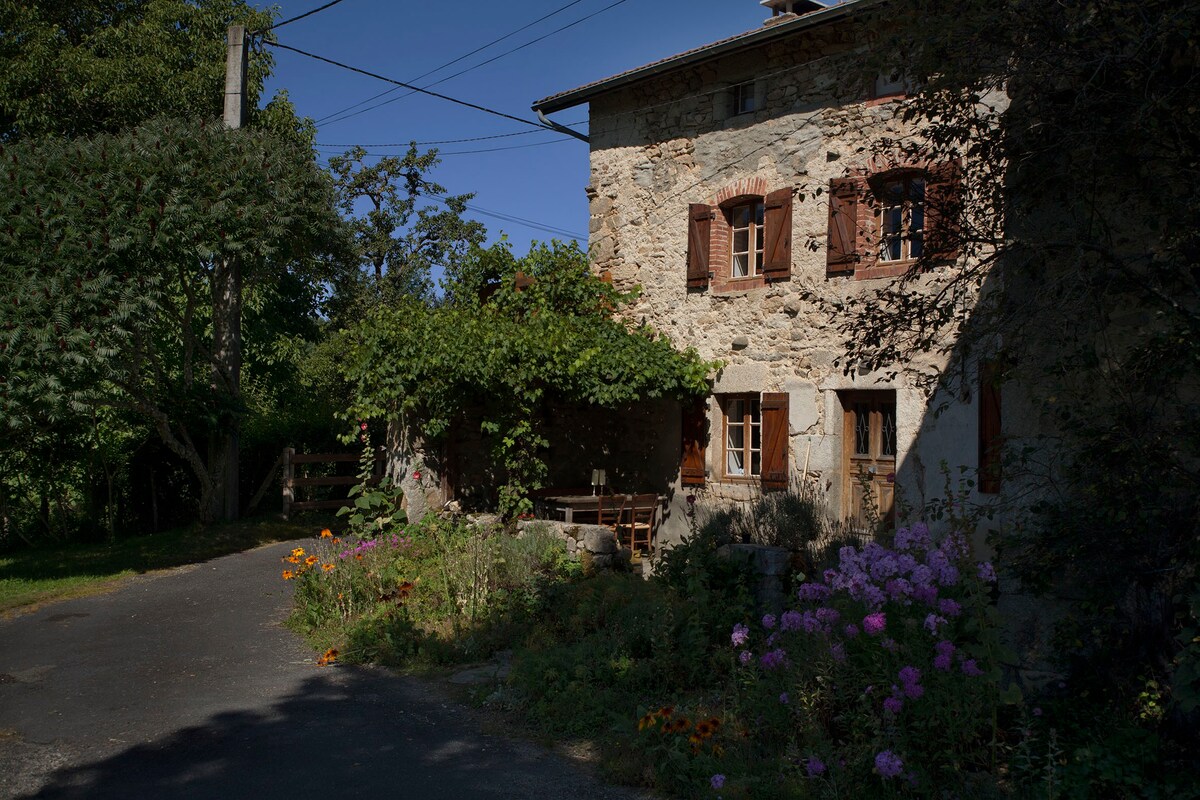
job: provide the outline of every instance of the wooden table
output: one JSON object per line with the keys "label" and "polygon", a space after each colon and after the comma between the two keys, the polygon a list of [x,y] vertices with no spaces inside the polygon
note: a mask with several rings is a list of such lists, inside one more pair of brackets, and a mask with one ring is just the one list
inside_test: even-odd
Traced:
{"label": "wooden table", "polygon": [[[548,495],[535,499],[535,514],[541,518],[560,520],[568,523],[597,524],[601,500],[605,509],[618,509],[626,506],[633,499],[634,495],[626,494],[604,495]],[[664,498],[660,496],[657,501],[660,506]]]}

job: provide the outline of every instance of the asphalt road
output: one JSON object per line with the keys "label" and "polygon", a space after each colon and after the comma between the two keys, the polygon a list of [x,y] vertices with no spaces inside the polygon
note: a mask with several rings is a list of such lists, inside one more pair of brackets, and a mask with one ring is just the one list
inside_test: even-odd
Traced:
{"label": "asphalt road", "polygon": [[630,800],[644,795],[602,784],[576,764],[532,743],[484,732],[479,714],[450,700],[437,685],[368,668],[315,666],[313,653],[281,624],[289,605],[289,585],[279,580],[280,560],[295,544],[283,543],[170,572],[137,577],[112,594],[57,603],[0,623],[0,798],[205,798],[270,800],[274,798],[549,798]]}

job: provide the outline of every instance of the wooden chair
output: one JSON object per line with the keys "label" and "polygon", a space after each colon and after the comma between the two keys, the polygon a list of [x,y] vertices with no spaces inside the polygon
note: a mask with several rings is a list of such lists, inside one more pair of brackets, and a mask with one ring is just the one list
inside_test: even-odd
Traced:
{"label": "wooden chair", "polygon": [[635,555],[642,552],[648,553],[652,551],[659,503],[658,494],[641,494],[632,496],[626,505],[626,512],[617,527],[618,538],[622,545],[627,545]]}
{"label": "wooden chair", "polygon": [[623,496],[599,494],[598,498],[597,515],[597,524],[610,528],[616,532],[625,513],[625,500]]}

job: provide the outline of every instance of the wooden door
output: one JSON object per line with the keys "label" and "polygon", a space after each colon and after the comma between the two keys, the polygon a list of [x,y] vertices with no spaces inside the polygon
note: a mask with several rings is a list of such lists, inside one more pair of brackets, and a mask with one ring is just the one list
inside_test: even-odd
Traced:
{"label": "wooden door", "polygon": [[889,526],[894,525],[894,510],[897,439],[896,399],[894,391],[854,391],[841,394],[844,413],[843,450],[843,517],[860,529],[871,529],[877,521]]}

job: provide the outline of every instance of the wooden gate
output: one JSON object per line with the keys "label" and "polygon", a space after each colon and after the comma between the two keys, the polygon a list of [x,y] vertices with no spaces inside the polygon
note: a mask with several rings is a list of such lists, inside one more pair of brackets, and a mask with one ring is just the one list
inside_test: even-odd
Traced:
{"label": "wooden gate", "polygon": [[[294,448],[285,448],[282,457],[283,474],[282,487],[282,514],[286,520],[292,512],[325,509],[339,509],[353,504],[353,498],[321,499],[297,499],[297,489],[307,487],[344,486],[349,487],[361,482],[357,475],[328,475],[309,477],[298,473],[304,471],[304,465],[353,462],[359,462],[362,457],[361,453],[342,453],[310,454],[296,453]],[[384,458],[383,448],[378,448],[376,456],[373,475],[367,482],[372,485],[378,484],[383,474]]]}

